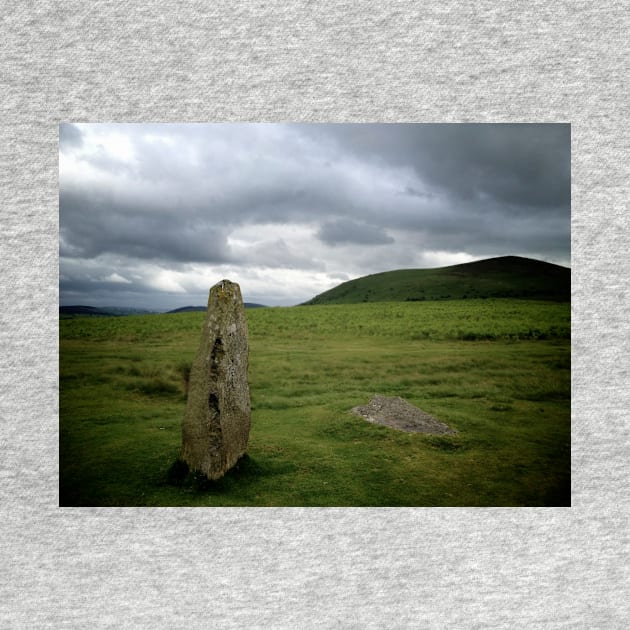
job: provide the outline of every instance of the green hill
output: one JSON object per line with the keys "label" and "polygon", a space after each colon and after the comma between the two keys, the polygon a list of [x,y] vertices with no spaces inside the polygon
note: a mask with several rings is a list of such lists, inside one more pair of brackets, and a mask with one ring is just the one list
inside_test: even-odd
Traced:
{"label": "green hill", "polygon": [[142,315],[151,314],[154,312],[146,309],[123,307],[96,307],[84,305],[68,305],[59,307],[59,314],[61,318],[70,318],[80,316],[107,317],[115,317],[129,315]]}
{"label": "green hill", "polygon": [[[208,307],[199,305],[200,306],[187,306],[178,308],[167,312],[166,314],[180,313],[187,312],[206,312],[207,308]],[[244,302],[244,308],[248,309],[253,308],[264,308],[265,305],[254,303]]]}
{"label": "green hill", "polygon": [[563,301],[570,301],[571,269],[537,260],[513,256],[507,256],[433,269],[405,269],[374,274],[348,281],[309,300],[306,305],[394,301],[409,301],[494,298],[501,297]]}
{"label": "green hill", "polygon": [[189,312],[204,312],[208,309],[204,306],[186,306],[170,310],[165,312],[165,314],[169,314]]}

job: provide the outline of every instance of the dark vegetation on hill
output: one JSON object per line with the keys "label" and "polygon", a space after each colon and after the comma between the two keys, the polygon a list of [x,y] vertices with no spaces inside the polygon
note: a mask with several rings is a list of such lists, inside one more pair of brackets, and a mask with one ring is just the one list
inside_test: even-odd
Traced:
{"label": "dark vegetation on hill", "polygon": [[80,316],[111,317],[130,315],[144,315],[153,313],[154,312],[146,309],[119,307],[97,307],[82,305],[59,306],[59,313],[60,317],[65,318]]}
{"label": "dark vegetation on hill", "polygon": [[506,297],[511,298],[564,301],[570,301],[571,269],[537,260],[514,256],[507,256],[433,269],[405,269],[375,274],[348,281],[311,299],[305,305],[371,302],[478,299]]}
{"label": "dark vegetation on hill", "polygon": [[[93,317],[115,317],[129,315],[139,315],[156,314],[156,311],[152,311],[145,309],[118,307],[96,307],[84,305],[72,305],[68,306],[59,306],[59,312],[60,318],[65,319],[69,318],[90,316]],[[206,312],[206,306],[186,306],[167,312],[169,313],[202,312]],[[264,305],[252,303],[244,303],[245,308],[257,308],[264,307]]]}
{"label": "dark vegetation on hill", "polygon": [[206,312],[206,306],[187,306],[174,309],[166,312],[166,314],[176,313],[195,312]]}
{"label": "dark vegetation on hill", "polygon": [[[205,306],[185,306],[166,312],[169,313],[198,312],[205,312],[208,308]],[[244,302],[244,308],[261,308],[265,307],[265,305],[254,303]]]}

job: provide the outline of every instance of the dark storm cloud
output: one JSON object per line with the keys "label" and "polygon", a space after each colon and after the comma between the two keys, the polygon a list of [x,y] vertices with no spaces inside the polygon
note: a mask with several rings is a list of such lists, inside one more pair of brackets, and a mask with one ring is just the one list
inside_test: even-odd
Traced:
{"label": "dark storm cloud", "polygon": [[435,196],[432,193],[424,191],[420,191],[411,186],[406,186],[403,192],[399,193],[411,196],[418,197],[422,199],[431,199]]}
{"label": "dark storm cloud", "polygon": [[301,132],[323,144],[340,160],[352,156],[358,162],[380,169],[383,175],[396,171],[400,174],[400,186],[395,196],[381,188],[362,198],[360,204],[346,204],[355,220],[367,220],[371,225],[386,229],[398,239],[397,231],[401,232],[421,250],[464,251],[474,256],[486,256],[510,254],[531,255],[568,262],[570,249],[570,124],[480,124],[460,125],[370,124],[364,125],[332,124],[328,125],[298,125]]}
{"label": "dark storm cloud", "polygon": [[[60,251],[64,294],[76,296],[98,289],[104,295],[140,294],[161,287],[187,292],[188,265],[228,265],[254,278],[260,269],[284,269],[287,278],[318,274],[357,276],[402,266],[418,266],[427,261],[450,260],[448,256],[486,257],[513,254],[568,262],[570,249],[570,125],[483,125],[341,124],[83,125],[61,124],[60,129]],[[128,283],[120,280],[127,266],[141,264],[144,274]],[[99,269],[90,277],[80,277],[80,266],[91,260]],[[162,277],[164,270],[180,275]]]}
{"label": "dark storm cloud", "polygon": [[197,216],[193,213],[187,214],[150,212],[150,207],[122,202],[108,195],[91,197],[83,192],[61,191],[60,196],[60,255],[65,257],[91,259],[107,253],[113,253],[141,259],[168,260],[178,262],[199,262],[212,263],[229,261],[230,257],[225,233],[202,216]]}
{"label": "dark storm cloud", "polygon": [[420,179],[452,197],[467,201],[488,200],[506,204],[506,211],[523,207],[531,209],[567,208],[570,198],[570,124],[377,124],[361,125],[341,124],[323,126],[319,129],[303,125],[306,133],[324,133],[335,139],[342,149],[351,151],[358,156],[396,166],[413,168]]}
{"label": "dark storm cloud", "polygon": [[[427,225],[425,230],[418,226],[411,231],[419,248],[426,250],[459,251],[472,252],[475,256],[489,257],[506,254],[550,258],[561,260],[565,258],[570,248],[570,235],[564,221],[553,216],[535,221],[525,217],[509,220],[500,214],[471,213],[467,216],[459,216],[451,221],[446,221],[441,224],[437,221],[432,225]],[[511,229],[505,230],[507,223]]]}
{"label": "dark storm cloud", "polygon": [[394,239],[385,233],[382,229],[363,223],[359,223],[350,219],[340,219],[333,221],[327,222],[323,224],[317,234],[317,237],[323,242],[330,245],[347,244],[374,245],[381,245],[393,243]]}
{"label": "dark storm cloud", "polygon": [[135,282],[129,283],[123,283],[113,282],[104,280],[81,278],[60,278],[60,291],[66,294],[74,294],[79,295],[89,293],[96,294],[100,296],[104,296],[119,293],[123,291],[127,293],[138,294],[145,294],[154,290],[144,284]]}
{"label": "dark storm cloud", "polygon": [[[63,255],[92,258],[106,252],[125,253],[142,258],[163,258],[183,262],[224,262],[230,260],[226,237],[232,227],[250,224],[305,222],[334,215],[337,198],[348,199],[343,180],[337,173],[308,168],[311,161],[317,160],[312,149],[301,154],[299,150],[300,139],[285,132],[273,142],[265,135],[283,129],[276,126],[264,126],[257,132],[255,127],[246,125],[174,126],[106,125],[98,129],[102,133],[110,127],[114,133],[124,134],[134,158],[113,154],[100,140],[94,140],[90,151],[80,154],[80,162],[91,168],[90,176],[82,180],[69,177],[60,180],[60,219]],[[78,135],[65,124],[62,136],[72,142]]]}

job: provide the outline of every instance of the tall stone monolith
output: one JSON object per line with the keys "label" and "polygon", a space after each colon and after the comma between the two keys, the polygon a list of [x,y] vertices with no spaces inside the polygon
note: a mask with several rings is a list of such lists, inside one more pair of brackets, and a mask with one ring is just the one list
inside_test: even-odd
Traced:
{"label": "tall stone monolith", "polygon": [[210,289],[206,319],[203,328],[200,345],[191,369],[187,404],[183,424],[181,457],[188,465],[190,469],[204,474],[210,479],[218,479],[224,475],[246,451],[249,437],[251,411],[248,378],[248,331],[239,284],[223,280]]}

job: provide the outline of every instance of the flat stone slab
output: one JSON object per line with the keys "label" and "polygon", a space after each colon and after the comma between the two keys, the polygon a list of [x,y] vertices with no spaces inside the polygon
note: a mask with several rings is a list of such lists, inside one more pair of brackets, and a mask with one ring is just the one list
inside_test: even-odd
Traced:
{"label": "flat stone slab", "polygon": [[457,434],[457,431],[400,397],[388,397],[375,395],[367,405],[354,407],[351,412],[364,418],[370,422],[387,426],[401,431],[430,434]]}

